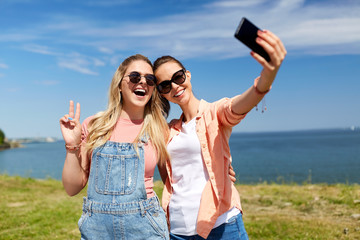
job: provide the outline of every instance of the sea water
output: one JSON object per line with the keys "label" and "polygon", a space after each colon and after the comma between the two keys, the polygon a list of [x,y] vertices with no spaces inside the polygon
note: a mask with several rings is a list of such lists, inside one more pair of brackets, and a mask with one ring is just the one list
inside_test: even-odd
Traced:
{"label": "sea water", "polygon": [[[262,182],[293,183],[350,183],[360,183],[360,131],[344,130],[331,130],[259,133],[233,133],[229,141],[232,155],[232,164],[236,173],[237,182],[249,184]],[[39,179],[49,178],[60,179],[65,158],[64,141],[49,143],[26,143],[24,148],[18,148],[0,151],[0,174],[16,175],[24,177],[41,178]],[[161,180],[157,170],[154,175],[154,180]]]}

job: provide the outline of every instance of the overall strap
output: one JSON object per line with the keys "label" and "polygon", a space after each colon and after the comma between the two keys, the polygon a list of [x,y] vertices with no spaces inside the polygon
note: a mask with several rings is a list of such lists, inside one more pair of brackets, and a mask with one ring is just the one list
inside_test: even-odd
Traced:
{"label": "overall strap", "polygon": [[150,138],[148,133],[146,132],[140,137],[140,141],[139,144],[147,144],[149,139]]}

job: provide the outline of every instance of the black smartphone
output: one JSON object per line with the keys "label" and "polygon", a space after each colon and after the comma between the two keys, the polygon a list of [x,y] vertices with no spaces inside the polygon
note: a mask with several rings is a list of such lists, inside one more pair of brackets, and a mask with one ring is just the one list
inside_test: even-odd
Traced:
{"label": "black smartphone", "polygon": [[264,49],[263,47],[256,43],[257,33],[259,29],[258,27],[257,27],[247,19],[244,16],[241,20],[239,25],[236,31],[234,36],[252,50],[260,55],[269,62],[270,58],[268,54]]}

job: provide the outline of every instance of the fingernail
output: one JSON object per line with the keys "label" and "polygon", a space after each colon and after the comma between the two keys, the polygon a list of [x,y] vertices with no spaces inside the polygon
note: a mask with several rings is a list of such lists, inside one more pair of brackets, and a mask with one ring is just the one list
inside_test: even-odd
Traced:
{"label": "fingernail", "polygon": [[68,120],[73,120],[73,118],[69,117],[68,116]]}

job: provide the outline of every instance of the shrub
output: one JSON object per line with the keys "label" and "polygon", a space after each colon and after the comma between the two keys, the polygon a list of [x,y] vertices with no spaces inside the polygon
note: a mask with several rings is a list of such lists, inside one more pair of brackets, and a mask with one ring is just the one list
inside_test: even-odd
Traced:
{"label": "shrub", "polygon": [[4,143],[5,137],[5,136],[4,132],[0,129],[0,145]]}

